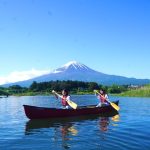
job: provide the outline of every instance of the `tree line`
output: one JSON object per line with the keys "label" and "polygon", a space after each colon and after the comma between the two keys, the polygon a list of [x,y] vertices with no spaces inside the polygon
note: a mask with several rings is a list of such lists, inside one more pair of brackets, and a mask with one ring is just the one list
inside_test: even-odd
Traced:
{"label": "tree line", "polygon": [[56,81],[43,82],[37,83],[35,80],[28,88],[26,87],[22,87],[19,85],[14,85],[7,88],[0,88],[0,95],[9,95],[25,93],[31,92],[34,93],[45,93],[45,92],[49,93],[53,90],[60,91],[64,89],[68,90],[69,91],[74,93],[85,92],[93,92],[94,89],[100,90],[98,89],[104,89],[106,92],[111,93],[117,94],[122,92],[127,91],[128,87],[127,85],[121,85],[117,86],[119,85],[106,86],[99,84],[95,82],[91,82],[75,81],[67,80],[69,81],[60,81],[58,80]]}

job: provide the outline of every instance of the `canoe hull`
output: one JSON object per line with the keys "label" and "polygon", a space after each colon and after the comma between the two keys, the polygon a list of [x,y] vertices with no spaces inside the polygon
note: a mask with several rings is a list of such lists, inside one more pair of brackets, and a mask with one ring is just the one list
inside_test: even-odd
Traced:
{"label": "canoe hull", "polygon": [[[110,105],[108,106],[98,107],[94,106],[96,105],[86,106],[82,106],[76,109],[63,109],[51,108],[39,107],[27,105],[22,105],[24,106],[24,110],[26,115],[29,119],[42,119],[51,118],[68,117],[81,116],[86,115],[99,114],[108,113],[113,111],[117,111]],[[119,101],[115,101],[117,102],[113,102],[118,105]]]}

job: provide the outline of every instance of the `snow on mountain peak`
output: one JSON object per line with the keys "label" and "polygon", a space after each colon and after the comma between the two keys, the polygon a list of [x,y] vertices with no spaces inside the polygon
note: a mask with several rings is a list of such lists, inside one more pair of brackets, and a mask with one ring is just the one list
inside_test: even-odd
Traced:
{"label": "snow on mountain peak", "polygon": [[67,67],[71,65],[76,65],[80,64],[76,61],[71,61],[67,63],[62,67]]}
{"label": "snow on mountain peak", "polygon": [[87,67],[87,66],[76,61],[71,61],[67,63],[61,67],[53,71],[52,73],[61,73],[65,71],[71,71],[69,72],[78,71],[91,71],[91,69]]}
{"label": "snow on mountain peak", "polygon": [[71,61],[67,63],[62,67],[65,67],[66,69],[70,67],[71,66],[72,66],[76,69],[84,69],[88,70],[89,68],[83,64],[80,63],[76,61]]}

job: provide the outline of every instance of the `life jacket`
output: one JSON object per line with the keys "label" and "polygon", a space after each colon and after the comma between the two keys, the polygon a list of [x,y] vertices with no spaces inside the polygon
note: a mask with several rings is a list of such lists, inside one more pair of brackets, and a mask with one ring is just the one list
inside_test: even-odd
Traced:
{"label": "life jacket", "polygon": [[63,106],[68,106],[68,104],[66,100],[64,100],[68,97],[67,96],[63,96],[62,101],[61,101]]}
{"label": "life jacket", "polygon": [[105,99],[104,97],[106,96],[103,95],[101,95],[99,96],[101,103],[107,103],[106,97]]}

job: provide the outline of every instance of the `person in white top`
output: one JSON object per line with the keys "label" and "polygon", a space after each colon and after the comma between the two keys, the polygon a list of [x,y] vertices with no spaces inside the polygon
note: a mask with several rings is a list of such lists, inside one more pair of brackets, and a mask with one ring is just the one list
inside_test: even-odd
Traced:
{"label": "person in white top", "polygon": [[100,101],[96,107],[102,107],[100,106],[108,105],[109,104],[108,100],[109,101],[108,95],[106,94],[105,90],[103,90],[101,89],[98,95],[99,96],[97,96]]}
{"label": "person in white top", "polygon": [[52,91],[55,95],[57,99],[58,97],[61,98],[61,102],[64,109],[69,109],[69,105],[67,101],[71,100],[70,99],[70,96],[68,91],[66,89],[62,90],[62,95],[60,95],[54,91]]}

